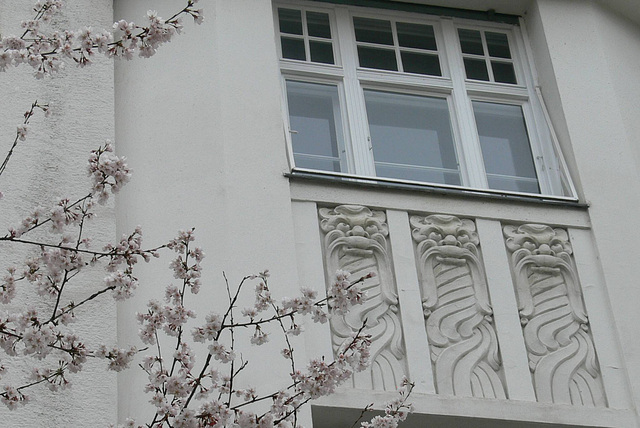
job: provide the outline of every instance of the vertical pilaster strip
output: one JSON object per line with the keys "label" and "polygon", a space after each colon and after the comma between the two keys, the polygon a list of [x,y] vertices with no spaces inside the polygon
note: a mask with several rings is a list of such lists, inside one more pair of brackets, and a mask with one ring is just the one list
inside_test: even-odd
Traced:
{"label": "vertical pilaster strip", "polygon": [[503,362],[503,367],[509,399],[528,401],[537,401],[531,379],[531,375],[528,364],[528,358],[519,318],[517,301],[513,285],[512,276],[508,262],[509,258],[504,245],[501,225],[499,221],[482,219],[476,219],[476,225],[483,251],[484,266],[489,290],[491,297],[494,319]]}
{"label": "vertical pilaster strip", "polygon": [[395,271],[401,317],[407,355],[409,375],[411,380],[416,383],[415,392],[435,393],[435,386],[426,332],[424,328],[424,321],[413,244],[411,237],[408,215],[405,211],[387,210],[387,220],[389,228],[389,237],[391,242],[393,263]]}
{"label": "vertical pilaster strip", "polygon": [[[316,290],[321,297],[326,291],[321,239],[317,215],[317,208],[315,202],[293,202],[292,206],[294,225],[295,245],[297,256],[297,266],[300,285]],[[330,329],[328,324],[313,323],[310,319],[305,324],[305,349],[308,357],[313,358],[324,356],[331,358],[333,354],[331,343]]]}
{"label": "vertical pilaster strip", "polygon": [[620,347],[617,336],[612,333],[618,331],[611,316],[612,310],[606,290],[604,279],[595,245],[592,238],[590,230],[574,229],[568,229],[574,252],[574,259],[581,285],[585,305],[589,316],[591,333],[598,353],[603,382],[609,404],[613,408],[630,408],[632,404],[629,398],[631,394],[622,357],[619,352]]}

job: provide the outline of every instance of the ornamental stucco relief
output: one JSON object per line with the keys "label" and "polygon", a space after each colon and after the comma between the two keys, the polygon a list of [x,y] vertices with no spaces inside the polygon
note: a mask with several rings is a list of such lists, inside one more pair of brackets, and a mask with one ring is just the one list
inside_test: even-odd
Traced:
{"label": "ornamental stucco relief", "polygon": [[521,321],[535,389],[538,401],[543,402],[592,406],[607,406],[594,345],[589,329],[589,324],[576,271],[572,262],[572,248],[565,230],[538,224],[525,224],[520,226],[504,226],[503,231],[507,247],[511,254],[511,267],[513,271]]}
{"label": "ornamental stucco relief", "polygon": [[352,278],[357,279],[371,272],[376,273],[375,277],[367,280],[362,287],[367,293],[366,303],[353,307],[347,315],[331,317],[330,324],[334,351],[366,322],[364,333],[372,335],[371,358],[371,365],[366,371],[354,374],[353,386],[357,388],[367,388],[385,390],[394,390],[406,372],[406,360],[398,304],[398,299],[388,246],[388,229],[385,212],[373,211],[366,207],[353,205],[342,205],[335,208],[319,208],[320,227],[324,234],[323,246],[328,280],[332,278],[337,270],[341,269],[352,273]]}
{"label": "ornamental stucco relief", "polygon": [[479,241],[473,221],[446,215],[431,215],[426,217],[413,215],[410,219],[413,238],[416,244],[421,293],[426,327],[437,392],[441,394],[475,397],[506,398],[501,373],[501,361],[485,277],[479,254]]}

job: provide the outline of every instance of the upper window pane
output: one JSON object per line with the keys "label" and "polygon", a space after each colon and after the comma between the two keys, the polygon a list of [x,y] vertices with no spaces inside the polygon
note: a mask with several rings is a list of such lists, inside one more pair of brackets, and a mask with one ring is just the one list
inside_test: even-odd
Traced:
{"label": "upper window pane", "polygon": [[291,9],[279,8],[278,11],[279,20],[280,32],[290,34],[303,35],[302,16],[301,11]]}
{"label": "upper window pane", "polygon": [[309,36],[331,39],[331,34],[329,18],[328,14],[324,13],[312,12],[310,11],[306,13],[307,19],[307,24]]}
{"label": "upper window pane", "polygon": [[484,51],[480,31],[475,30],[459,29],[458,31],[462,52],[466,54],[484,55]]}
{"label": "upper window pane", "polygon": [[398,22],[397,25],[398,39],[400,47],[419,48],[417,49],[437,50],[436,40],[434,32],[433,26]]}
{"label": "upper window pane", "polygon": [[489,75],[487,69],[485,60],[481,59],[468,58],[464,58],[464,62],[466,77],[469,79],[489,81]]}
{"label": "upper window pane", "polygon": [[335,63],[334,62],[332,43],[314,41],[309,41],[310,48],[311,62],[331,64]]}
{"label": "upper window pane", "polygon": [[439,60],[437,55],[401,51],[401,56],[403,67],[405,72],[420,74],[440,76],[441,72]]}
{"label": "upper window pane", "polygon": [[448,104],[445,98],[427,97],[365,90],[365,101],[377,176],[425,182],[460,185],[460,177],[453,140]]}
{"label": "upper window pane", "polygon": [[495,61],[491,61],[492,71],[493,71],[494,79],[497,82],[503,83],[516,84],[517,82],[514,68],[512,63]]}
{"label": "upper window pane", "polygon": [[286,82],[290,126],[295,163],[297,167],[338,172],[341,171],[339,149],[342,138],[342,126],[340,116],[340,107],[337,86],[290,81]]}
{"label": "upper window pane", "polygon": [[473,101],[473,108],[489,185],[491,189],[532,193],[540,193],[536,172],[522,109],[520,106],[485,102]]}
{"label": "upper window pane", "polygon": [[358,53],[360,66],[362,67],[386,70],[394,71],[398,70],[395,50],[381,49],[364,46],[358,46]]}
{"label": "upper window pane", "polygon": [[353,19],[356,38],[357,42],[365,42],[378,44],[393,45],[393,36],[391,26],[391,22],[383,20],[364,18],[354,17]]}
{"label": "upper window pane", "polygon": [[299,60],[306,61],[305,47],[303,39],[283,37],[281,39],[282,54],[283,58]]}
{"label": "upper window pane", "polygon": [[493,57],[506,58],[508,59],[511,58],[507,36],[506,34],[501,33],[489,32],[485,32],[485,34],[489,55]]}

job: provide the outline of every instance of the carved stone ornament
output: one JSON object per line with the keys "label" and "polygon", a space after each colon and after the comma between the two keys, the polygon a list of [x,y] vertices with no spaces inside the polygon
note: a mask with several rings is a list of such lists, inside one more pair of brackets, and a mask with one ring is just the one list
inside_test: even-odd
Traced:
{"label": "carved stone ornament", "polygon": [[425,217],[412,215],[410,222],[416,247],[423,307],[437,392],[443,394],[472,397],[506,398],[501,373],[501,361],[485,277],[478,249],[479,241],[473,221],[446,215],[432,215]]}
{"label": "carved stone ornament", "polygon": [[505,226],[503,230],[507,247],[511,253],[511,263],[514,276],[521,321],[537,398],[541,402],[594,406],[607,406],[594,345],[589,329],[588,320],[576,271],[571,259],[572,249],[565,230],[538,224],[525,224],[520,226]]}
{"label": "carved stone ornament", "polygon": [[371,272],[375,272],[376,276],[365,281],[363,288],[367,293],[367,299],[364,304],[353,307],[345,316],[332,316],[330,323],[334,352],[367,321],[364,333],[372,335],[370,367],[364,371],[353,375],[353,387],[360,388],[387,390],[394,390],[406,373],[406,358],[398,307],[398,299],[388,246],[388,228],[385,213],[381,211],[373,211],[366,207],[353,205],[342,205],[333,209],[319,208],[320,226],[324,234],[324,251],[328,281],[334,277],[336,270],[344,270],[350,272],[352,278],[357,279]]}

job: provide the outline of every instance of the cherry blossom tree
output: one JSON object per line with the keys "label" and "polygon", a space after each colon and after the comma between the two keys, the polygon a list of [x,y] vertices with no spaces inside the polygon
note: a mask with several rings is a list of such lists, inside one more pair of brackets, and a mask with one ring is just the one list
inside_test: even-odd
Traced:
{"label": "cherry blossom tree", "polygon": [[[54,392],[68,388],[74,376],[80,376],[88,359],[104,359],[109,370],[120,372],[136,363],[148,376],[144,390],[155,413],[149,422],[128,421],[126,427],[228,427],[255,428],[299,426],[298,410],[311,400],[333,393],[337,386],[368,365],[370,336],[363,333],[365,325],[340,347],[332,360],[317,357],[303,367],[297,366],[292,338],[302,332],[301,316],[311,318],[312,322],[325,323],[334,314],[342,314],[367,299],[360,287],[371,275],[351,280],[348,272],[339,272],[324,297],[314,290],[301,288],[299,297],[275,299],[270,288],[268,271],[246,277],[233,287],[225,276],[226,303],[200,320],[189,307],[189,299],[200,291],[203,251],[194,245],[194,229],[179,232],[176,238],[162,245],[144,248],[140,227],[115,242],[95,249],[91,237],[91,222],[97,211],[132,178],[125,158],[116,155],[109,141],[89,153],[87,168],[88,193],[61,199],[49,208],[36,208],[0,238],[3,248],[30,247],[29,256],[19,264],[8,267],[0,282],[0,302],[6,309],[0,312],[0,347],[7,356],[32,360],[31,376],[19,384],[2,385],[0,400],[11,410],[26,404],[43,384]],[[31,67],[35,79],[54,79],[64,65],[90,66],[100,55],[116,59],[147,58],[182,31],[182,19],[189,16],[199,25],[204,15],[196,0],[189,0],[167,20],[150,11],[141,25],[121,19],[111,29],[98,31],[88,28],[72,31],[52,28],[51,20],[63,6],[62,0],[37,1],[32,18],[21,22],[21,36],[3,36],[0,40],[0,73],[14,67]],[[137,263],[159,257],[163,251],[175,253],[169,267],[175,282],[166,287],[163,300],[151,300],[138,315],[140,344],[124,348],[103,344],[92,347],[74,332],[73,326],[83,322],[77,309],[99,299],[127,300],[140,284],[134,270]],[[282,357],[289,363],[289,383],[265,392],[265,386],[241,385],[238,377],[249,365],[240,351],[244,345],[260,346],[281,335]],[[0,205],[2,201],[2,179],[10,170],[15,151],[26,149],[34,116],[42,112],[46,116],[52,111],[48,103],[34,101],[24,115],[0,167]],[[400,387],[398,399],[388,404],[385,414],[362,423],[362,427],[394,427],[405,418],[411,406],[406,402],[414,386],[406,379]],[[72,282],[82,280],[83,271],[105,269],[103,284],[87,287],[83,298],[72,300],[67,293]],[[31,307],[16,307],[13,303],[18,293],[31,286],[41,301]],[[253,287],[253,304],[239,311],[242,293]],[[250,329],[249,344],[242,344],[236,331]],[[205,349],[206,355],[196,364],[195,349]],[[0,368],[3,373],[13,368],[9,365]]]}

